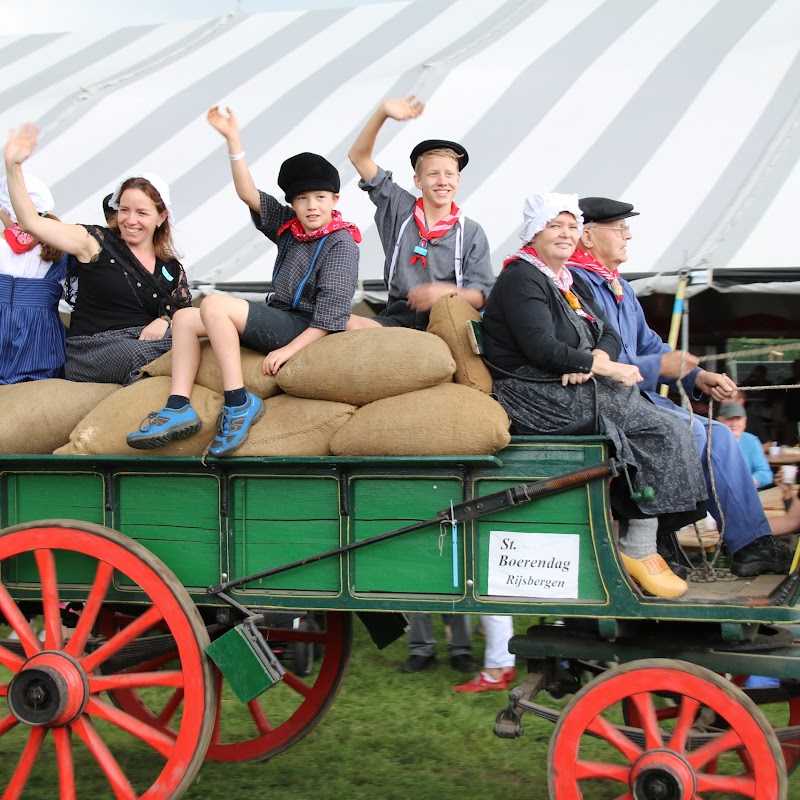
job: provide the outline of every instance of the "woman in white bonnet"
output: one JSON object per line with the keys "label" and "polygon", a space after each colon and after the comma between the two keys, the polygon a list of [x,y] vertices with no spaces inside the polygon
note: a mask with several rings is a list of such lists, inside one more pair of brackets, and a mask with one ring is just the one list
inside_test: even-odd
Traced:
{"label": "woman in white bonnet", "polygon": [[[32,380],[63,377],[65,356],[65,328],[58,311],[66,268],[66,256],[54,247],[43,245],[34,237],[20,228],[9,195],[7,181],[4,176],[0,181],[0,221],[4,230],[0,244],[0,384],[9,384]],[[26,179],[35,213],[52,220],[59,219],[51,214],[55,203],[46,183],[29,174]]]}
{"label": "woman in white bonnet", "polygon": [[5,151],[6,170],[10,199],[22,230],[71,255],[66,275],[66,298],[73,307],[66,343],[65,376],[68,380],[127,384],[135,380],[140,368],[171,348],[171,317],[177,309],[190,306],[191,299],[183,267],[177,259],[171,233],[172,218],[168,185],[154,173],[132,176],[121,182],[112,195],[110,205],[117,212],[106,228],[93,225],[71,225],[38,216],[20,166],[30,156],[38,141],[38,128],[26,122],[19,130],[11,132]]}
{"label": "woman in white bonnet", "polygon": [[486,304],[483,322],[487,360],[497,368],[493,391],[512,419],[512,431],[521,434],[585,434],[600,432],[611,440],[616,457],[630,468],[631,481],[637,496],[647,485],[656,491],[652,502],[639,496],[634,500],[623,477],[612,484],[612,505],[620,524],[621,561],[633,579],[649,594],[662,597],[679,597],[687,591],[687,584],[672,572],[656,550],[656,533],[659,520],[677,526],[704,517],[706,488],[689,426],[643,399],[636,386],[642,379],[637,367],[616,362],[621,347],[620,338],[593,303],[591,292],[564,266],[576,247],[583,227],[577,194],[532,194],[525,200],[523,228],[520,237],[525,244],[507,260]]}

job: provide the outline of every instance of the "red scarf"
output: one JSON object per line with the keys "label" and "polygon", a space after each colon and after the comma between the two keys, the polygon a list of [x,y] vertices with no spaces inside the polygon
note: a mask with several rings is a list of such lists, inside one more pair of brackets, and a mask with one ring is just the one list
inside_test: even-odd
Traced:
{"label": "red scarf", "polygon": [[567,267],[562,268],[560,273],[557,277],[552,269],[542,262],[535,249],[526,244],[515,253],[507,257],[504,261],[502,269],[506,268],[508,264],[516,260],[523,260],[531,264],[541,272],[561,291],[571,308],[579,315],[594,323],[595,319],[592,315],[583,310],[579,298],[571,289],[573,282],[573,276]]}
{"label": "red scarf", "polygon": [[423,199],[419,197],[414,208],[414,217],[421,240],[420,245],[414,248],[414,254],[408,264],[413,265],[417,260],[421,260],[423,268],[427,268],[427,245],[429,240],[443,237],[453,226],[457,224],[463,213],[452,201],[450,211],[447,215],[434,225],[430,231],[426,230],[426,223],[423,205]]}
{"label": "red scarf", "polygon": [[335,231],[342,229],[346,230],[352,237],[357,244],[362,241],[362,236],[359,229],[354,223],[343,221],[341,212],[335,209],[332,213],[332,219],[326,226],[308,234],[303,228],[298,218],[294,217],[285,223],[278,229],[277,234],[279,236],[287,230],[290,230],[295,240],[299,242],[305,242],[317,240]]}
{"label": "red scarf", "polygon": [[4,237],[14,253],[20,254],[31,250],[39,243],[35,238],[20,229],[19,225],[15,222],[11,228],[4,228]]}
{"label": "red scarf", "polygon": [[577,248],[565,266],[574,266],[582,268],[599,275],[609,283],[618,304],[622,302],[624,293],[619,278],[619,272],[617,269],[611,270],[601,263],[592,255],[588,251]]}

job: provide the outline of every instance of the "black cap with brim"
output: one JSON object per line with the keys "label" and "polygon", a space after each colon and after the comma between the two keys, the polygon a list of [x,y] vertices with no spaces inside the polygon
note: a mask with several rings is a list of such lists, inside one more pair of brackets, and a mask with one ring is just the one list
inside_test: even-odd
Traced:
{"label": "black cap with brim", "polygon": [[340,177],[336,168],[322,156],[313,153],[306,152],[295,155],[284,161],[280,168],[277,181],[280,188],[284,191],[287,202],[300,193],[311,191],[329,191],[337,195],[340,190]]}
{"label": "black cap with brim", "polygon": [[449,149],[454,151],[458,156],[459,171],[463,170],[469,160],[469,156],[465,148],[461,145],[453,141],[433,139],[435,140],[425,140],[416,145],[411,152],[410,159],[412,167],[416,169],[416,164],[419,157],[430,151],[440,149]]}
{"label": "black cap with brim", "polygon": [[602,197],[587,197],[579,199],[579,206],[583,215],[583,223],[597,223],[610,222],[635,216],[640,213],[632,210],[634,205]]}

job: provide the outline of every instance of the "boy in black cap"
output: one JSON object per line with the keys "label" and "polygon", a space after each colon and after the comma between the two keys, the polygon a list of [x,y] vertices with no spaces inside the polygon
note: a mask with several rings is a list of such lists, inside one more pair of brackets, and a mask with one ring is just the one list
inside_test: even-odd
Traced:
{"label": "boy in black cap", "polygon": [[398,326],[426,329],[431,306],[443,295],[455,292],[477,309],[482,308],[494,280],[488,243],[483,229],[474,221],[465,217],[453,201],[460,181],[460,172],[468,163],[468,152],[458,143],[437,139],[420,142],[410,153],[415,185],[423,195],[418,198],[393,183],[392,173],[379,167],[372,158],[378,133],[387,119],[406,120],[418,117],[424,109],[423,102],[411,97],[385,100],[369,120],[350,149],[349,157],[361,177],[359,185],[376,205],[375,220],[385,255],[384,276],[388,291],[388,306],[376,319],[352,316],[347,328]]}
{"label": "boy in black cap", "polygon": [[219,432],[207,450],[213,456],[228,456],[244,442],[253,423],[263,415],[264,401],[244,389],[240,355],[240,345],[266,354],[261,370],[274,376],[283,363],[306,346],[332,332],[345,330],[358,277],[360,232],[353,223],[345,222],[335,207],[339,197],[340,177],[334,166],[316,153],[300,153],[282,163],[277,180],[290,206],[257,189],[244,158],[238,123],[230,107],[224,115],[216,105],[208,113],[208,122],[226,138],[235,189],[240,199],[248,206],[255,226],[279,247],[272,279],[272,293],[265,304],[250,302],[223,294],[208,295],[198,309],[184,309],[173,317],[173,366],[171,394],[165,408],[147,417],[138,430],[126,438],[131,448],[152,449],[198,432],[202,424],[188,401],[200,361],[200,337],[208,336],[222,371],[225,397]]}

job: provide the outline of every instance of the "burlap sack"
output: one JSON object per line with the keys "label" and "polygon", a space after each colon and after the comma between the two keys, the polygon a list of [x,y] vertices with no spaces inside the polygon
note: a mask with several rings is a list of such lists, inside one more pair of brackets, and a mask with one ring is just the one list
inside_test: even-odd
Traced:
{"label": "burlap sack", "polygon": [[[261,367],[265,356],[247,348],[239,348],[245,389],[263,399],[278,394],[280,390],[274,376],[262,374]],[[221,395],[224,390],[221,370],[214,354],[209,340],[202,340],[201,345],[201,360],[194,384],[205,387]],[[143,367],[142,373],[155,377],[172,375],[172,350],[168,352]]]}
{"label": "burlap sack", "polygon": [[330,446],[332,454],[342,456],[391,455],[455,455],[488,454],[505,447],[510,441],[508,416],[498,402],[480,391],[459,384],[445,384],[431,388],[377,401],[359,409],[354,415],[331,439]]}
{"label": "burlap sack", "polygon": [[466,385],[484,392],[490,395],[493,385],[491,374],[480,356],[473,351],[468,333],[468,325],[470,321],[481,321],[480,313],[468,303],[454,293],[440,298],[432,307],[427,331],[440,337],[448,344],[456,364],[454,382]]}
{"label": "burlap sack", "polygon": [[94,454],[125,455],[201,455],[215,434],[223,397],[202,386],[194,385],[190,402],[203,423],[201,430],[193,436],[169,444],[156,450],[144,451],[131,448],[125,443],[127,434],[138,429],[148,412],[158,411],[164,406],[170,393],[170,377],[154,377],[144,379],[118,390],[107,397],[79,421],[70,435],[68,444],[55,450],[55,454],[72,455]]}
{"label": "burlap sack", "polygon": [[47,379],[3,386],[0,396],[0,453],[48,454],[68,441],[72,430],[89,411],[120,386],[113,384],[81,383],[57,379]]}
{"label": "burlap sack", "polygon": [[246,441],[236,452],[236,456],[321,456],[330,455],[329,442],[332,435],[348,421],[356,410],[355,406],[334,402],[293,397],[288,395],[280,395],[265,401],[265,415],[252,428]]}
{"label": "burlap sack", "polygon": [[455,365],[448,347],[439,337],[425,332],[402,328],[371,328],[342,332],[327,336],[306,347],[290,359],[279,372],[277,378],[279,386],[288,394],[361,406],[380,399],[410,392],[452,381]]}

